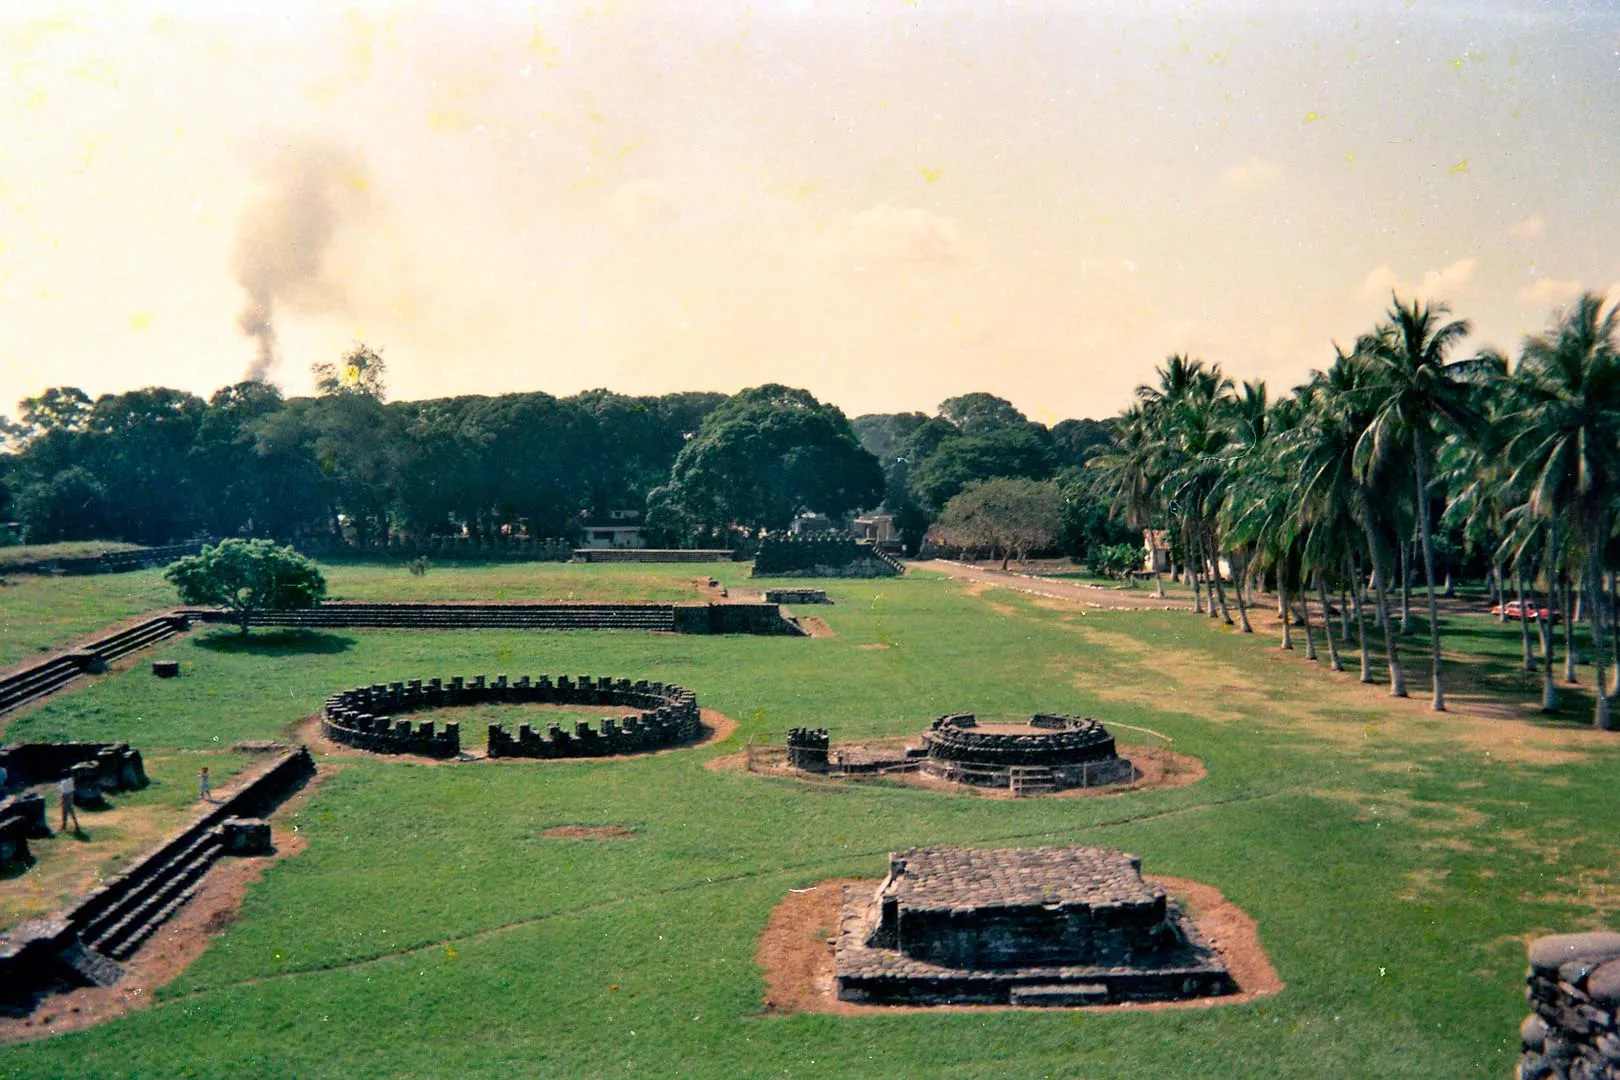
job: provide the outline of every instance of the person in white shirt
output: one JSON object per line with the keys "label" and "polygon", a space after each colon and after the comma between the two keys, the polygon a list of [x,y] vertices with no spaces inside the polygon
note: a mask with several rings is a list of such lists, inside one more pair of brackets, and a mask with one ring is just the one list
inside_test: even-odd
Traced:
{"label": "person in white shirt", "polygon": [[62,816],[61,831],[66,831],[71,816],[75,833],[82,831],[73,800],[74,782],[70,774],[62,778],[57,786],[62,802]]}

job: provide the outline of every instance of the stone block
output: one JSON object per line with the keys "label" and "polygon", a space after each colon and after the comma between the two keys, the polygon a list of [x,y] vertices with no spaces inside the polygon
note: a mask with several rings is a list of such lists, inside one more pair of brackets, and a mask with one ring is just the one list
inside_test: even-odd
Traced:
{"label": "stone block", "polygon": [[82,762],[72,766],[70,772],[74,788],[73,799],[76,806],[87,807],[98,807],[103,805],[105,801],[100,782],[100,772],[98,766],[91,762]]}
{"label": "stone block", "polygon": [[224,843],[224,852],[229,855],[248,856],[267,855],[273,851],[270,823],[262,818],[227,818],[220,826],[221,836]]}
{"label": "stone block", "polygon": [[175,678],[181,674],[179,661],[174,660],[153,660],[152,665],[152,674],[159,678]]}
{"label": "stone block", "polygon": [[1557,979],[1564,964],[1575,962],[1591,969],[1612,959],[1620,959],[1620,932],[1587,932],[1571,934],[1554,935],[1538,939],[1530,946],[1529,957],[1532,970],[1543,977]]}

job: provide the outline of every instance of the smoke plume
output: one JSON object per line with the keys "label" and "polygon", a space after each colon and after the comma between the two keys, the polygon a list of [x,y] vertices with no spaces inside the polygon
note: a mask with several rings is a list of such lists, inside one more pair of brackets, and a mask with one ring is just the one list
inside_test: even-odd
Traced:
{"label": "smoke plume", "polygon": [[366,182],[362,162],[342,148],[312,144],[293,144],[282,148],[265,162],[261,170],[262,192],[244,211],[237,226],[232,257],[233,273],[247,296],[237,320],[240,330],[256,342],[256,354],[246,370],[245,378],[262,382],[279,359],[276,330],[277,312],[293,311],[318,312],[344,307],[342,290],[324,274],[328,252],[339,229],[363,207]]}

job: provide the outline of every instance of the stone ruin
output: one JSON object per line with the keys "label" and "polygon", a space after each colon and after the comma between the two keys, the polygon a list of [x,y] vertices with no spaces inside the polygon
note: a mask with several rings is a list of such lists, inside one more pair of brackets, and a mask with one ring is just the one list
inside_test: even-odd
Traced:
{"label": "stone ruin", "polygon": [[904,566],[900,560],[870,543],[862,542],[850,533],[826,532],[797,534],[768,534],[761,537],[751,573],[751,577],[801,577],[868,578],[896,576],[904,573]]}
{"label": "stone ruin", "polygon": [[764,590],[765,601],[769,603],[795,605],[831,605],[832,601],[824,590],[811,588],[774,588]]}
{"label": "stone ruin", "polygon": [[[6,770],[9,783],[23,787],[54,782],[71,776],[76,806],[94,808],[105,805],[105,794],[144,787],[148,782],[141,753],[125,743],[63,742],[20,744],[0,747],[0,766]],[[28,791],[11,797],[0,791],[0,872],[29,864],[33,857],[27,840],[50,837],[45,797]]]}
{"label": "stone ruin", "polygon": [[846,775],[918,770],[957,783],[1009,789],[1020,795],[1132,782],[1138,775],[1133,763],[1118,755],[1113,736],[1095,719],[1053,714],[1036,714],[1025,724],[979,724],[973,714],[952,714],[935,719],[919,744],[896,750],[833,747],[826,729],[794,728],[786,734],[786,764],[795,769]]}
{"label": "stone ruin", "polygon": [[1601,932],[1547,936],[1530,943],[1526,995],[1532,1009],[1519,1028],[1523,1052],[1515,1076],[1523,1080],[1620,1080],[1620,933]]}
{"label": "stone ruin", "polygon": [[1137,776],[1132,762],[1118,756],[1113,735],[1095,719],[1052,714],[1036,714],[1025,724],[979,724],[973,714],[954,714],[937,718],[923,737],[923,770],[944,779],[982,786],[1051,790],[1129,782]]}
{"label": "stone ruin", "polygon": [[949,847],[912,849],[890,856],[890,872],[875,892],[863,886],[846,886],[834,961],[837,998],[852,1002],[919,1005],[972,1004],[1066,1006],[1191,999],[1235,993],[1236,986],[1221,960],[1160,885],[1142,880],[1138,857],[1108,848],[1072,846],[1022,849],[980,850]]}
{"label": "stone ruin", "polygon": [[451,721],[438,730],[431,720],[414,725],[393,715],[416,710],[495,703],[606,706],[624,710],[620,717],[603,718],[595,729],[585,720],[576,721],[571,730],[554,723],[543,734],[523,723],[514,737],[498,722],[487,727],[488,757],[557,758],[641,753],[695,740],[702,732],[700,708],[692,691],[660,682],[587,676],[523,676],[511,681],[503,673],[490,679],[484,675],[381,684],[353,689],[327,698],[321,717],[322,733],[335,742],[376,753],[408,753],[448,759],[460,755],[460,725]]}

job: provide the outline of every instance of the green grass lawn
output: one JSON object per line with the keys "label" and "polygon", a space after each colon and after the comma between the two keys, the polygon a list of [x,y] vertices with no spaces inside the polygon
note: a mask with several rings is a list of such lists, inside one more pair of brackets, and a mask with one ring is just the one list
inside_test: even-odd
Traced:
{"label": "green grass lawn", "polygon": [[[1618,740],[1579,723],[1429,714],[1414,647],[1413,701],[1406,703],[1185,612],[1079,612],[999,589],[972,596],[956,582],[921,573],[901,580],[821,583],[837,603],[816,609],[838,636],[807,639],[596,633],[337,632],[304,636],[199,630],[155,653],[182,660],[183,678],[156,681],[142,668],[108,675],[11,720],[5,738],[126,738],[143,748],[207,749],[282,733],[332,691],[367,682],[460,674],[583,673],[673,680],[740,722],[722,745],[619,761],[436,765],[348,757],[281,828],[297,825],[309,848],[270,867],[232,926],[146,1010],[82,1033],[0,1050],[0,1077],[666,1076],[671,1077],[1503,1077],[1516,1060],[1526,936],[1612,924],[1620,908]],[[791,890],[834,875],[881,876],[891,849],[933,844],[1110,844],[1143,856],[1144,870],[1209,882],[1250,913],[1287,988],[1269,1000],[1208,1010],[779,1016],[765,1013],[754,947],[771,909]],[[885,784],[821,785],[703,768],[703,760],[795,726],[829,726],[835,740],[915,733],[940,712],[1026,713],[1076,712],[1165,732],[1210,770],[1192,786],[1080,800],[991,800]],[[444,569],[400,583],[464,596],[517,568]],[[634,588],[620,567],[550,568],[544,580],[606,591]],[[623,824],[634,838],[590,843],[541,835],[556,824]],[[708,572],[736,586],[747,567],[655,568],[658,589]],[[358,569],[345,588],[387,594],[388,571]]]}
{"label": "green grass lawn", "polygon": [[46,544],[19,545],[0,547],[0,572],[11,566],[46,559],[82,558],[125,551],[142,550],[142,545],[113,541],[71,541]]}
{"label": "green grass lawn", "polygon": [[89,576],[53,577],[19,574],[4,578],[0,588],[0,667],[9,666],[43,652],[69,644],[109,624],[154,608],[175,606],[178,601],[174,590],[162,577],[161,568],[124,573]]}
{"label": "green grass lawn", "polygon": [[653,603],[692,602],[702,599],[694,583],[711,576],[735,579],[746,575],[748,564],[582,564],[549,562],[476,564],[472,565],[434,564],[425,575],[414,576],[404,563],[338,562],[321,564],[327,580],[329,600],[400,601],[442,600],[649,602]]}

